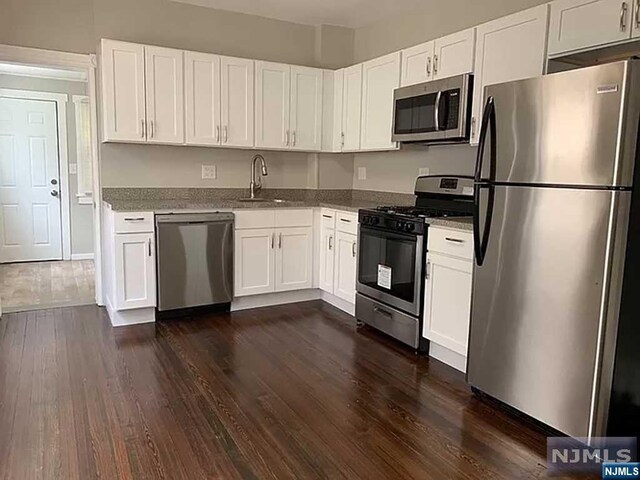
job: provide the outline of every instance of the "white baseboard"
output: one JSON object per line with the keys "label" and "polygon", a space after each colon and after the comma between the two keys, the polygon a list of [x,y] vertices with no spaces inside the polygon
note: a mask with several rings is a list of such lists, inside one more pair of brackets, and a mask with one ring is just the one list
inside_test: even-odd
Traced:
{"label": "white baseboard", "polygon": [[355,305],[340,298],[330,293],[321,290],[321,299],[326,302],[350,315],[355,317]]}
{"label": "white baseboard", "polygon": [[94,260],[94,254],[92,253],[87,253],[85,254],[72,254],[71,256],[71,260]]}
{"label": "white baseboard", "polygon": [[231,311],[236,311],[264,307],[288,304],[308,301],[320,299],[320,290],[314,289],[308,289],[308,290],[274,293],[241,297],[234,299],[231,305]]}
{"label": "white baseboard", "polygon": [[113,327],[127,326],[148,323],[155,323],[155,308],[144,308],[129,310],[116,311],[112,306],[108,296],[106,299],[106,308]]}
{"label": "white baseboard", "polygon": [[430,342],[429,349],[429,356],[434,358],[466,374],[466,357],[445,347],[432,342]]}

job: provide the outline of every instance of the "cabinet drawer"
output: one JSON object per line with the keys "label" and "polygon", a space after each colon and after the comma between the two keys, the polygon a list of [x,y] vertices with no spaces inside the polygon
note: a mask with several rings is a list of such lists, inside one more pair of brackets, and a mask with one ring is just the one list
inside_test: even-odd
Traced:
{"label": "cabinet drawer", "polygon": [[473,237],[471,232],[433,227],[428,228],[428,251],[435,252],[453,256],[469,260],[473,258]]}
{"label": "cabinet drawer", "polygon": [[275,226],[278,228],[294,227],[313,226],[313,209],[282,209],[275,211]]}
{"label": "cabinet drawer", "polygon": [[354,234],[357,234],[358,221],[357,216],[358,215],[345,212],[338,211],[336,214],[336,229],[342,232]]}
{"label": "cabinet drawer", "polygon": [[154,214],[151,212],[114,212],[114,229],[115,233],[154,233]]}
{"label": "cabinet drawer", "polygon": [[255,210],[234,210],[235,222],[235,230],[262,228],[273,228],[275,225],[275,210],[260,209]]}
{"label": "cabinet drawer", "polygon": [[335,229],[335,223],[336,211],[327,209],[321,209],[321,226],[324,228]]}

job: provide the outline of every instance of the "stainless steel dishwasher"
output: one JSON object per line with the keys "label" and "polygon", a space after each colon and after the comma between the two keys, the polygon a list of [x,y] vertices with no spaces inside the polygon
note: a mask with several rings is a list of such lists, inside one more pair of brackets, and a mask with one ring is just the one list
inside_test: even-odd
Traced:
{"label": "stainless steel dishwasher", "polygon": [[156,216],[157,255],[158,311],[163,312],[199,307],[214,306],[227,310],[233,297],[233,270],[234,266],[233,247],[234,217],[233,213],[212,213],[210,214],[169,214]]}

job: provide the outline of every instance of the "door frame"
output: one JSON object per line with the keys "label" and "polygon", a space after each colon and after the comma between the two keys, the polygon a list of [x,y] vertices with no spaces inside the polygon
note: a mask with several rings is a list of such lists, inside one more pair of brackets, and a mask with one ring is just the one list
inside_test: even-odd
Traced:
{"label": "door frame", "polygon": [[66,112],[68,99],[68,94],[22,90],[6,89],[0,87],[0,98],[5,98],[40,101],[50,101],[55,102],[56,106],[57,128],[58,162],[60,179],[61,205],[62,249],[62,260],[71,260],[71,241],[69,181],[68,141],[67,132],[67,116]]}
{"label": "door frame", "polygon": [[[104,306],[102,274],[102,199],[99,139],[97,107],[97,58],[95,54],[80,54],[0,44],[0,62],[16,63],[25,65],[54,67],[81,71],[87,74],[90,108],[93,162],[93,201],[94,211],[93,220],[94,242],[95,279],[95,297],[97,305]],[[63,159],[61,155],[60,159],[61,169],[61,177],[64,177],[62,170]],[[66,116],[66,109],[58,108],[58,112],[64,111]],[[68,188],[65,188],[66,193],[68,197]],[[62,125],[66,126],[66,122],[61,122]],[[66,135],[64,141],[66,146]]]}

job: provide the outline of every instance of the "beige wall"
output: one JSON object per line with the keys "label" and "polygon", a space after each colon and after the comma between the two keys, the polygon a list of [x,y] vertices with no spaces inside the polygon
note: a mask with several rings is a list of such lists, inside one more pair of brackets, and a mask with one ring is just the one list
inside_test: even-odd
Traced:
{"label": "beige wall", "polygon": [[[476,148],[466,145],[446,146],[414,147],[410,150],[395,152],[363,153],[355,155],[353,185],[353,189],[384,191],[404,193],[413,193],[415,180],[419,173],[419,168],[429,168],[429,174],[441,174],[472,175],[475,163]],[[358,180],[358,170],[361,166],[366,169],[366,180]]]}
{"label": "beige wall", "polygon": [[[86,83],[33,78],[10,75],[0,75],[0,88],[40,91],[45,92],[65,93],[69,95],[67,106],[67,126],[68,160],[70,164],[77,163],[75,120],[75,110],[71,95],[85,95],[87,91]],[[92,253],[94,249],[93,242],[93,209],[91,205],[79,204],[76,198],[77,190],[77,176],[70,174],[68,178],[70,203],[71,235],[71,254],[83,254]]]}
{"label": "beige wall", "polygon": [[424,0],[424,5],[420,10],[397,16],[356,30],[354,40],[354,61],[358,62],[392,52],[471,27],[527,8],[546,3],[548,0],[486,0],[482,1],[456,0]]}

